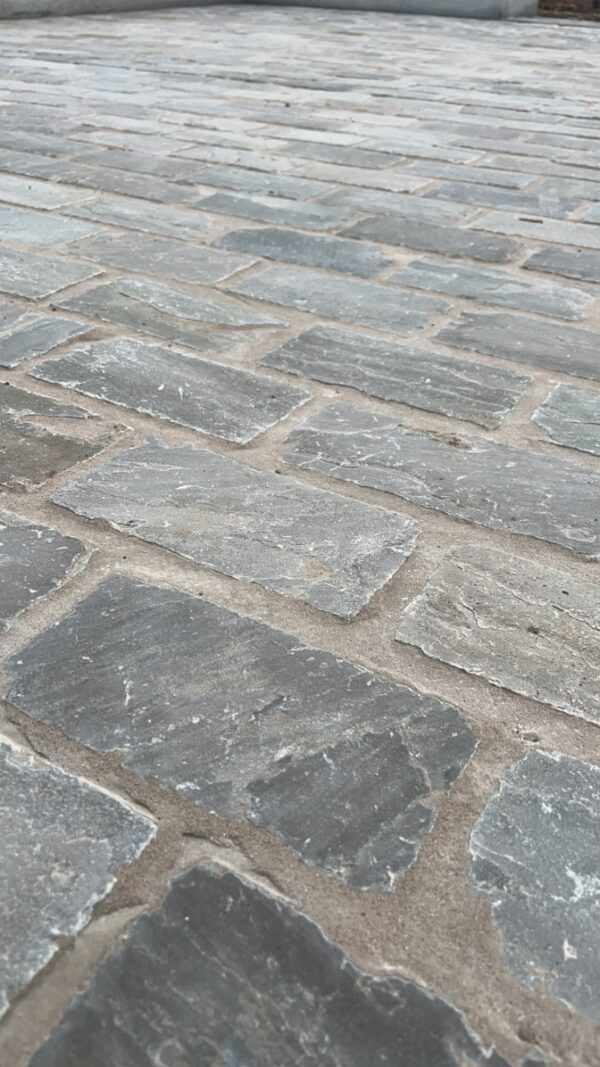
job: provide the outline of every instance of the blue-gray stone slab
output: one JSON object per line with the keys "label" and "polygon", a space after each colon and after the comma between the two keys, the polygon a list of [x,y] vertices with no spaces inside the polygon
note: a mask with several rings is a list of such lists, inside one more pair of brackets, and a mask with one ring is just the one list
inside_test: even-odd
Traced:
{"label": "blue-gray stone slab", "polygon": [[506,238],[498,237],[448,225],[410,218],[374,217],[365,219],[341,231],[342,236],[373,240],[386,245],[392,245],[449,256],[465,257],[484,262],[501,263],[515,259],[521,249],[517,243]]}
{"label": "blue-gray stone slab", "polygon": [[0,204],[0,231],[3,241],[13,241],[41,248],[54,248],[99,232],[99,227],[90,223],[80,222],[63,216],[50,214],[46,212]]}
{"label": "blue-gray stone slab", "polygon": [[593,394],[562,383],[557,386],[531,418],[546,431],[545,439],[553,443],[600,456],[600,394]]}
{"label": "blue-gray stone slab", "polygon": [[67,287],[91,278],[102,272],[98,267],[65,258],[52,257],[29,251],[21,251],[4,247],[0,251],[0,291],[6,293],[33,299],[40,299]]}
{"label": "blue-gray stone slab", "polygon": [[59,345],[89,332],[91,327],[87,324],[55,315],[44,317],[38,314],[24,314],[20,313],[10,321],[10,325],[0,323],[0,367],[14,367],[24,359],[48,353]]}
{"label": "blue-gray stone slab", "polygon": [[79,242],[68,249],[74,254],[116,267],[134,271],[139,270],[159,278],[172,278],[189,283],[212,284],[252,265],[255,260],[247,256],[229,254],[210,248],[163,237],[130,232],[125,234],[115,233],[104,233]]}
{"label": "blue-gray stone slab", "polygon": [[551,192],[535,191],[529,192],[502,188],[492,183],[491,177],[488,184],[467,183],[460,181],[447,181],[426,193],[425,197],[443,201],[461,202],[468,205],[505,209],[512,209],[518,212],[544,216],[548,218],[568,219],[571,214],[581,206],[583,199],[573,196],[557,195]]}
{"label": "blue-gray stone slab", "polygon": [[76,562],[80,561],[85,554],[85,547],[78,539],[64,536],[56,531],[38,524],[34,524],[5,513],[0,512],[0,631],[6,629],[17,615],[41,598],[59,587],[68,576]]}
{"label": "blue-gray stone slab", "polygon": [[320,203],[354,208],[364,214],[390,216],[398,215],[412,220],[439,223],[459,223],[472,217],[475,210],[460,203],[441,203],[413,195],[374,189],[347,187],[328,194]]}
{"label": "blue-gray stone slab", "polygon": [[559,247],[547,247],[536,252],[522,265],[524,269],[545,272],[574,278],[596,283],[600,281],[600,252],[567,249]]}
{"label": "blue-gray stone slab", "polygon": [[356,208],[318,202],[299,201],[281,197],[256,195],[251,198],[223,192],[213,194],[198,201],[196,205],[198,209],[241,218],[246,218],[261,222],[275,223],[307,230],[320,230],[334,228],[355,219],[359,212]]}
{"label": "blue-gray stone slab", "polygon": [[332,186],[324,181],[252,170],[231,166],[213,166],[205,169],[197,179],[203,186],[214,186],[238,192],[281,197],[296,200],[308,199],[329,190]]}
{"label": "blue-gray stone slab", "polygon": [[231,232],[216,241],[214,247],[245,252],[265,258],[352,274],[368,278],[374,276],[391,263],[377,246],[334,237],[273,228],[263,229],[256,228]]}
{"label": "blue-gray stone slab", "polygon": [[134,230],[187,239],[207,236],[214,228],[214,222],[205,213],[189,208],[181,208],[175,205],[149,203],[145,199],[128,196],[106,195],[69,209],[68,215]]}

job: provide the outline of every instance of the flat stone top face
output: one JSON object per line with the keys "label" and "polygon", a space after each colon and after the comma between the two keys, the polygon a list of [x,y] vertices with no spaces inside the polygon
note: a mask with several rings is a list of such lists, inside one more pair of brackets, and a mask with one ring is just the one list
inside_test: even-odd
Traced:
{"label": "flat stone top face", "polygon": [[85,556],[85,547],[77,538],[66,537],[51,529],[40,525],[27,523],[0,511],[0,632],[8,627],[12,619],[39,599],[60,586],[76,562]]}

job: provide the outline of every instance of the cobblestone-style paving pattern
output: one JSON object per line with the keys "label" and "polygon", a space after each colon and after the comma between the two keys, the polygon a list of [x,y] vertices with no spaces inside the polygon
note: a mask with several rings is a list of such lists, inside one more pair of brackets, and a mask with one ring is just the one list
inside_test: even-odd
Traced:
{"label": "cobblestone-style paving pattern", "polygon": [[3,699],[0,715],[0,1062],[8,1067],[555,1067],[598,1067],[600,1053],[600,280],[600,28],[575,23],[482,23],[325,11],[240,6],[0,24],[0,664]]}

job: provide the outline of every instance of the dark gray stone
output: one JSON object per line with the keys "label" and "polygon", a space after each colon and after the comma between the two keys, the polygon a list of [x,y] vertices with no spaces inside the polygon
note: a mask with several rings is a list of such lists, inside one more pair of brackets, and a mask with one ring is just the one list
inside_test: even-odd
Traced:
{"label": "dark gray stone", "polygon": [[492,919],[502,935],[504,950],[511,967],[526,984],[556,997],[598,1024],[600,1020],[600,941],[597,915],[600,905],[597,857],[597,834],[600,815],[600,768],[560,753],[533,751],[511,767],[501,780],[500,790],[490,799],[471,836],[471,877],[476,894],[490,901]]}
{"label": "dark gray stone", "polygon": [[74,538],[65,536],[44,526],[32,524],[0,512],[0,631],[8,628],[12,619],[39,599],[59,587],[69,574],[75,563],[81,560],[85,553],[85,546]]}
{"label": "dark gray stone", "polygon": [[267,327],[286,325],[284,321],[254,309],[216,291],[207,295],[191,294],[184,290],[131,276],[94,287],[79,295],[58,303],[59,307],[128,327],[134,330],[210,352],[225,352],[241,338],[243,330],[248,327]]}
{"label": "dark gray stone", "polygon": [[548,218],[566,219],[582,205],[582,199],[573,196],[569,197],[564,195],[558,196],[550,191],[537,191],[529,192],[502,188],[491,183],[491,178],[489,184],[465,183],[461,181],[449,181],[424,194],[427,198],[444,201],[456,201],[471,205],[503,209],[512,209],[517,212],[528,213],[544,216]]}
{"label": "dark gray stone", "polygon": [[305,268],[285,267],[274,267],[252,275],[228,286],[231,292],[308,312],[384,330],[404,336],[425,326],[431,312],[447,312],[449,306],[442,300],[410,293],[403,293],[384,285],[352,278],[341,278]]}
{"label": "dark gray stone", "polygon": [[99,232],[99,227],[42,211],[38,211],[0,204],[0,231],[3,241],[14,241],[40,248],[50,248],[57,247]]}
{"label": "dark gray stone", "polygon": [[420,647],[427,655],[484,678],[489,682],[544,703],[568,714],[600,723],[600,622],[598,614],[599,587],[560,570],[478,545],[470,544],[451,551],[420,594],[404,610],[396,637],[400,641]]}
{"label": "dark gray stone", "polygon": [[387,245],[395,245],[417,250],[437,253],[448,256],[467,257],[478,261],[500,263],[507,262],[515,258],[522,249],[516,242],[475,232],[469,229],[463,229],[412,219],[389,218],[368,218],[341,232],[343,236],[374,240]]}
{"label": "dark gray stone", "polygon": [[63,385],[79,392],[169,420],[238,443],[246,443],[279,421],[311,397],[307,392],[286,385],[272,378],[256,375],[248,371],[182,354],[169,349],[151,346],[126,338],[115,338],[82,346],[64,356],[36,366],[31,373],[37,378]]}
{"label": "dark gray stone", "polygon": [[186,239],[208,236],[214,228],[214,222],[202,212],[189,208],[182,208],[169,204],[149,204],[147,200],[124,196],[116,196],[105,195],[85,204],[70,208],[67,214],[133,230]]}
{"label": "dark gray stone", "polygon": [[304,600],[319,609],[352,618],[395,573],[413,549],[419,528],[403,516],[327,492],[300,485],[297,481],[253,469],[194,445],[170,447],[153,437],[140,446],[121,453],[64,488],[54,498],[57,503],[89,518],[101,518],[130,535],[167,547],[185,557],[232,576],[253,581],[282,594]]}
{"label": "dark gray stone", "polygon": [[39,761],[23,749],[7,741],[0,744],[0,805],[4,856],[0,881],[0,908],[11,919],[0,928],[0,1015],[6,1011],[13,996],[21,992],[55,954],[57,938],[72,936],[88,922],[93,908],[112,888],[116,868],[140,855],[155,831],[154,824],[106,793],[50,764]]}
{"label": "dark gray stone", "polygon": [[65,258],[52,257],[29,251],[19,251],[3,247],[0,251],[0,291],[6,293],[34,299],[45,297],[67,287],[96,276],[101,272],[97,267]]}
{"label": "dark gray stone", "polygon": [[506,371],[450,357],[440,353],[400,346],[334,328],[314,327],[262,359],[263,365],[328,383],[352,387],[371,395],[415,407],[467,420],[486,427],[497,427],[503,417],[515,404],[530,383],[530,379]]}
{"label": "dark gray stone", "polygon": [[418,221],[446,223],[460,222],[472,217],[474,212],[472,208],[465,207],[461,204],[440,203],[412,195],[373,189],[355,188],[348,187],[334,192],[322,199],[322,203],[356,208],[364,214],[400,216]]}
{"label": "dark gray stone", "polygon": [[579,289],[540,284],[534,285],[518,280],[504,273],[486,270],[478,266],[440,258],[433,260],[416,260],[387,278],[387,282],[451,295],[466,299],[475,299],[487,303],[572,320],[580,319],[594,300],[593,296]]}
{"label": "dark gray stone", "polygon": [[284,459],[300,468],[319,471],[335,478],[393,493],[423,507],[430,507],[467,521],[552,542],[592,558],[600,558],[600,513],[598,507],[600,476],[578,466],[550,456],[501,445],[471,437],[441,434],[432,436],[402,427],[397,418],[357,409],[348,404],[339,403],[316,414],[287,438],[294,451]]}
{"label": "dark gray stone", "polygon": [[479,1039],[462,1014],[432,991],[398,975],[374,976],[357,969],[312,921],[291,907],[286,901],[230,873],[199,866],[176,879],[161,909],[138,920],[127,939],[99,969],[90,990],[76,1001],[31,1062],[30,1067],[103,1067],[109,1064],[143,1067],[150,1063],[266,1067],[385,1067],[402,1063],[416,1067],[508,1067],[508,1063]]}
{"label": "dark gray stone", "polygon": [[559,384],[532,416],[533,420],[546,430],[546,439],[554,443],[600,456],[600,394],[593,394],[572,387],[566,384]]}
{"label": "dark gray stone", "polygon": [[518,236],[534,240],[545,241],[556,244],[566,244],[585,248],[600,249],[600,228],[585,222],[571,221],[563,221],[538,217],[532,217],[501,211],[490,211],[470,225],[478,230],[485,230],[501,234]]}
{"label": "dark gray stone", "polygon": [[323,181],[251,170],[230,166],[214,166],[204,170],[198,180],[204,185],[234,190],[238,192],[281,197],[296,200],[308,199],[329,190],[332,186]]}
{"label": "dark gray stone", "polygon": [[532,318],[501,313],[485,315],[461,313],[455,321],[448,324],[436,335],[436,340],[460,348],[472,350],[515,362],[523,363],[588,379],[600,380],[600,362],[598,358],[598,333]]}
{"label": "dark gray stone", "polygon": [[105,581],[65,618],[38,637],[10,661],[10,701],[29,714],[53,724],[88,747],[102,752],[123,751],[126,767],[141,776],[154,778],[186,799],[227,819],[247,819],[277,835],[308,863],[322,866],[358,888],[387,890],[416,860],[422,835],[432,827],[441,797],[457,781],[474,750],[475,740],[469,727],[456,708],[384,680],[329,654],[302,647],[295,638],[174,589],[153,587],[117,575]]}
{"label": "dark gray stone", "polygon": [[288,230],[274,229],[249,229],[229,233],[215,242],[217,248],[243,251],[266,258],[353,274],[370,278],[391,263],[376,246],[329,236],[307,234]]}
{"label": "dark gray stone", "polygon": [[174,278],[188,283],[211,284],[219,281],[238,271],[249,267],[255,260],[243,255],[231,255],[208,248],[158,236],[149,236],[132,232],[128,234],[107,233],[79,242],[68,250],[75,254],[117,267],[151,274],[160,278]]}
{"label": "dark gray stone", "polygon": [[554,248],[548,247],[535,252],[523,265],[524,269],[544,272],[566,276],[592,282],[600,282],[600,253],[591,251],[569,250],[558,247]]}
{"label": "dark gray stone", "polygon": [[356,218],[358,210],[351,207],[329,205],[323,202],[300,201],[272,196],[254,196],[252,199],[224,192],[214,194],[197,202],[197,207],[202,210],[269,223],[277,223],[301,229],[314,230],[330,229],[349,222]]}
{"label": "dark gray stone", "polygon": [[[9,328],[0,333],[0,366],[13,367],[25,359],[35,356],[45,354],[67,341],[83,335],[92,328],[87,324],[81,323],[55,315],[50,317],[44,318],[36,314],[23,314],[19,313],[19,317],[13,320]],[[4,325],[0,322],[0,331]]]}

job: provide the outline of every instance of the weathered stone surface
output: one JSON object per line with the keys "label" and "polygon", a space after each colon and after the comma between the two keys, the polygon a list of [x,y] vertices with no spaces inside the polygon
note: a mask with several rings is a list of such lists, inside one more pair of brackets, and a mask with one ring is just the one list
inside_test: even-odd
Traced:
{"label": "weathered stone surface", "polygon": [[486,427],[497,427],[504,416],[516,403],[531,381],[525,377],[430,351],[405,347],[332,328],[314,327],[262,359],[263,365],[332,384],[349,386],[374,396],[470,421]]}
{"label": "weathered stone surface", "polygon": [[114,575],[10,661],[10,702],[98,751],[124,751],[126,766],[139,775],[155,778],[187,799],[226,818],[251,821],[272,831],[309,863],[323,866],[356,887],[387,890],[416,860],[421,836],[431,828],[440,799],[460,776],[476,745],[469,727],[456,708],[392,683],[328,654],[302,647],[295,638],[174,589],[154,587]]}
{"label": "weathered stone surface", "polygon": [[410,520],[351,499],[299,485],[296,481],[245,467],[229,459],[193,445],[169,447],[153,437],[139,447],[124,451],[59,492],[54,501],[88,517],[102,518],[124,532],[167,547],[192,560],[232,576],[251,580],[282,594],[304,600],[318,608],[345,617],[352,617],[393,574],[414,548],[418,527]]}
{"label": "weathered stone surface", "polygon": [[296,200],[308,199],[328,190],[331,186],[325,181],[315,180],[246,169],[232,166],[214,166],[204,170],[198,180],[204,185],[234,190],[238,192],[259,194],[264,196],[269,195]]}
{"label": "weathered stone surface", "polygon": [[334,237],[309,234],[281,229],[257,229],[234,231],[215,241],[215,247],[246,252],[266,258],[321,268],[368,277],[375,275],[391,262],[377,246]]}
{"label": "weathered stone surface", "polygon": [[215,223],[204,213],[190,208],[181,208],[168,204],[149,204],[146,200],[125,196],[107,195],[69,209],[69,215],[135,230],[186,239],[205,236],[211,233]]}
{"label": "weathered stone surface", "polygon": [[333,275],[328,276],[307,268],[273,267],[228,285],[228,291],[312,313],[405,335],[426,326],[429,313],[448,311],[448,306],[444,301],[411,293],[403,293],[384,285],[352,278],[339,278]]}
{"label": "weathered stone surface", "polygon": [[112,888],[115,871],[120,865],[137,857],[154,834],[154,825],[116,799],[52,765],[37,760],[24,750],[7,741],[0,744],[0,808],[3,838],[3,862],[0,877],[0,909],[11,920],[3,922],[0,931],[0,1015],[7,1010],[11,998],[22,990],[55,954],[57,938],[73,935],[88,922],[94,905]]}
{"label": "weathered stone surface", "polygon": [[[428,989],[396,974],[379,977],[358,970],[313,922],[279,898],[231,873],[198,866],[176,879],[161,909],[138,920],[124,944],[101,966],[90,990],[71,1006],[62,1021],[31,1061],[31,1067],[77,1067],[110,1063],[141,1067],[147,1063],[242,1064],[248,1067],[357,1067],[403,1063],[418,1067],[508,1067],[507,1062],[480,1040],[459,1011]],[[129,1020],[126,1028],[118,1023],[121,1017]]]}
{"label": "weathered stone surface", "polygon": [[370,150],[363,147],[350,147],[310,143],[300,143],[296,141],[289,141],[286,147],[289,155],[332,163],[336,163],[352,167],[356,166],[369,168],[390,167],[395,163],[402,161],[403,155],[398,152],[394,154]]}
{"label": "weathered stone surface", "polygon": [[600,1020],[600,941],[597,917],[600,904],[597,857],[600,810],[600,768],[560,753],[538,751],[530,752],[501,778],[500,790],[490,799],[471,836],[472,880],[476,893],[490,902],[492,919],[501,932],[508,963],[525,983],[553,995],[599,1024]]}
{"label": "weathered stone surface", "polygon": [[272,378],[256,375],[247,371],[124,338],[117,338],[81,346],[61,358],[48,361],[35,367],[32,372],[35,377],[60,384],[83,393],[172,421],[237,443],[246,443],[290,413],[293,409],[311,397],[307,392],[286,385]]}
{"label": "weathered stone surface", "polygon": [[4,174],[0,174],[0,201],[49,210],[76,203],[89,199],[92,194],[64,184],[38,180],[33,178]]}
{"label": "weathered stone surface", "polygon": [[469,229],[463,229],[419,220],[387,217],[389,218],[368,218],[341,232],[343,236],[370,239],[389,245],[396,245],[416,250],[437,253],[448,256],[467,257],[479,261],[501,263],[515,259],[521,248],[516,242],[475,232]]}
{"label": "weathered stone surface", "polygon": [[504,209],[513,209],[514,211],[539,215],[549,218],[566,219],[581,206],[582,200],[574,196],[559,195],[549,192],[539,191],[527,192],[502,188],[492,184],[491,179],[487,184],[471,184],[460,181],[451,181],[443,183],[424,195],[435,200],[460,202],[471,205]]}
{"label": "weathered stone surface", "polygon": [[421,189],[427,182],[427,178],[421,178],[407,172],[406,168],[399,170],[381,169],[355,166],[349,167],[342,164],[308,160],[293,160],[293,172],[324,183],[346,184],[363,188],[373,188],[398,192],[410,192]]}
{"label": "weathered stone surface", "polygon": [[[89,325],[55,315],[45,318],[35,314],[21,314],[19,309],[19,317],[12,321],[9,328],[0,333],[0,366],[13,367],[23,360],[38,355],[46,354],[59,345],[84,334],[91,330]],[[0,330],[5,329],[0,322]]]}
{"label": "weathered stone surface", "polygon": [[79,242],[69,250],[74,254],[129,270],[140,270],[160,278],[173,278],[190,283],[209,284],[222,280],[235,272],[249,267],[253,261],[249,256],[231,255],[208,248],[158,236],[150,236],[133,233],[127,234],[107,233]]}
{"label": "weathered stone surface", "polygon": [[539,271],[566,276],[592,282],[600,282],[600,253],[591,251],[575,250],[558,248],[544,248],[534,253],[523,265],[524,269]]}
{"label": "weathered stone surface", "polygon": [[8,628],[12,619],[39,599],[60,586],[76,562],[82,559],[85,552],[84,544],[74,538],[65,536],[44,526],[29,523],[0,512],[0,631]]}
{"label": "weathered stone surface", "polygon": [[19,251],[3,247],[0,251],[0,291],[2,292],[34,299],[42,298],[74,284],[91,278],[100,273],[98,267],[64,258],[52,257],[29,251]]}
{"label": "weathered stone surface", "polygon": [[442,179],[450,181],[477,183],[492,183],[496,186],[500,186],[508,188],[521,189],[528,185],[532,179],[532,175],[518,172],[464,164],[460,165],[429,160],[418,160],[410,163],[406,169],[413,173],[431,178]]}
{"label": "weathered stone surface", "polygon": [[600,204],[595,203],[582,214],[581,218],[582,220],[589,223],[600,223]]}
{"label": "weathered stone surface", "polygon": [[566,572],[482,546],[472,544],[453,550],[432,577],[422,593],[404,611],[396,639],[420,647],[427,655],[482,677],[493,684],[517,692],[575,716],[600,723],[600,622],[598,614],[599,586],[570,576]]}
{"label": "weathered stone surface", "polygon": [[598,358],[598,333],[544,321],[539,319],[500,313],[484,315],[461,313],[456,320],[443,327],[436,337],[439,341],[460,348],[477,351],[515,362],[528,364],[588,379],[600,380],[600,362]]}
{"label": "weathered stone surface", "polygon": [[509,275],[496,271],[487,271],[479,266],[439,258],[434,260],[416,260],[387,278],[387,282],[451,295],[466,299],[475,299],[487,303],[572,320],[580,319],[594,300],[593,296],[578,289],[539,284],[534,285],[519,281]]}
{"label": "weathered stone surface", "polygon": [[403,428],[397,418],[364,411],[341,402],[315,415],[287,438],[294,451],[284,458],[297,467],[319,471],[339,479],[393,493],[423,507],[430,507],[455,517],[498,529],[546,540],[593,558],[600,557],[600,516],[598,508],[600,476],[578,466],[550,456],[509,447],[471,437],[435,436]]}
{"label": "weathered stone surface", "polygon": [[561,383],[553,391],[542,405],[533,415],[532,419],[546,430],[546,439],[554,443],[600,456],[600,394],[592,394]]}
{"label": "weathered stone surface", "polygon": [[600,250],[600,228],[584,222],[566,221],[544,218],[532,218],[499,211],[491,211],[470,225],[476,229],[508,235],[512,235],[559,244],[564,244]]}
{"label": "weathered stone surface", "polygon": [[358,213],[357,208],[331,205],[321,202],[306,202],[271,196],[256,196],[248,198],[224,192],[214,194],[198,201],[196,206],[202,210],[269,223],[278,223],[301,229],[314,230],[330,229],[355,219]]}
{"label": "weathered stone surface", "polygon": [[14,241],[41,248],[54,248],[99,232],[99,227],[42,211],[38,211],[0,204],[0,231],[3,241]]}
{"label": "weathered stone surface", "polygon": [[97,286],[59,303],[59,307],[129,327],[135,330],[206,351],[224,352],[240,337],[240,330],[249,327],[266,327],[285,325],[284,321],[240,303],[216,291],[205,295],[191,294],[184,290],[131,276]]}
{"label": "weathered stone surface", "polygon": [[397,215],[419,221],[448,223],[459,222],[473,217],[474,209],[459,204],[443,203],[407,194],[379,190],[347,187],[327,195],[321,202],[326,204],[353,207],[365,214],[392,216]]}

